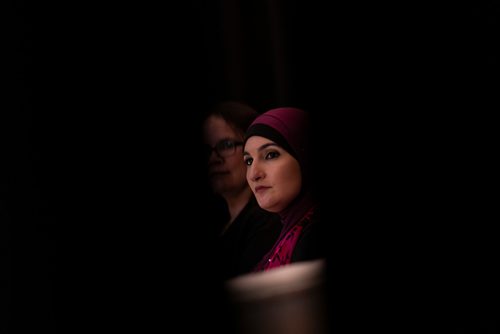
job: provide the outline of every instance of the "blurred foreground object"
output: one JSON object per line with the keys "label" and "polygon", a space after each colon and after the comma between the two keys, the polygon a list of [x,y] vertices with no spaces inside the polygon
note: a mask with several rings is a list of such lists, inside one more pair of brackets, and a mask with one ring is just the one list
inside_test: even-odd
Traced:
{"label": "blurred foreground object", "polygon": [[243,275],[228,281],[227,284],[231,305],[235,313],[238,334],[327,334],[326,300],[326,263],[324,259],[317,260],[297,262],[267,271]]}

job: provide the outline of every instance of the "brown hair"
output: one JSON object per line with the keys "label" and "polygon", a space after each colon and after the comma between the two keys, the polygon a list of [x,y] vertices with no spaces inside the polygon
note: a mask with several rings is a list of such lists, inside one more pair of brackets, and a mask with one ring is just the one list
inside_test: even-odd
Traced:
{"label": "brown hair", "polygon": [[246,104],[242,102],[234,101],[225,101],[217,104],[212,107],[209,111],[205,118],[205,120],[209,117],[214,115],[222,117],[235,131],[243,135],[247,129],[253,121],[259,114],[255,109]]}

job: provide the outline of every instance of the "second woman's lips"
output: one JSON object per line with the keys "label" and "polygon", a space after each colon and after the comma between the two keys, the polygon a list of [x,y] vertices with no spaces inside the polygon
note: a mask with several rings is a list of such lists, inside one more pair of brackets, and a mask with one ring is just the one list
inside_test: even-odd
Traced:
{"label": "second woman's lips", "polygon": [[222,175],[229,174],[230,172],[226,170],[210,170],[209,172],[209,176],[218,175]]}

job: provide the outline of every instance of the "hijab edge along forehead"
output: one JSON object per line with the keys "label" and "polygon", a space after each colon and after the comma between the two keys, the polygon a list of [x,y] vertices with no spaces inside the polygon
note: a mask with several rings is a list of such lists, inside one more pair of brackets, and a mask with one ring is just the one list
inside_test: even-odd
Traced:
{"label": "hijab edge along forehead", "polygon": [[245,138],[245,142],[252,136],[261,136],[269,139],[275,142],[284,148],[298,160],[301,166],[307,164],[306,152],[308,139],[309,121],[308,114],[301,109],[288,107],[284,107],[270,110],[262,114],[255,119],[247,130]]}

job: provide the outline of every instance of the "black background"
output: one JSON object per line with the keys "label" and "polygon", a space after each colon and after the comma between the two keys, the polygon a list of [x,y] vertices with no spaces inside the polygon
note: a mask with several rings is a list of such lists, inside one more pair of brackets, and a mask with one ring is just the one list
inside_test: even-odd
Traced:
{"label": "black background", "polygon": [[0,236],[2,244],[2,332],[99,330],[159,328],[169,330],[182,326],[185,333],[199,328],[222,330],[224,317],[221,290],[211,268],[210,223],[202,213],[209,210],[198,137],[202,112],[211,104],[224,99],[243,99],[262,111],[279,105],[295,105],[309,110],[315,122],[315,161],[319,191],[328,208],[329,294],[332,304],[332,328],[338,332],[435,330],[441,333],[495,333],[498,308],[493,272],[498,252],[491,229],[497,220],[491,216],[495,130],[492,118],[498,109],[493,93],[498,91],[498,2],[435,4],[329,4],[300,1],[191,1],[175,4],[132,4],[5,2],[6,17],[5,106],[2,110],[2,218]]}

